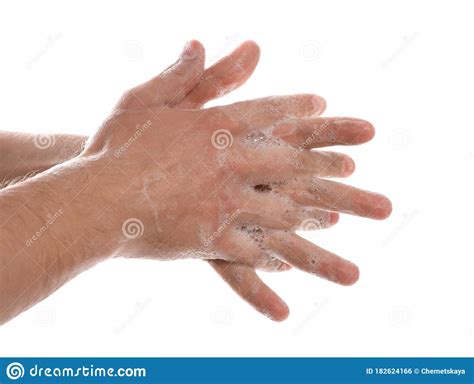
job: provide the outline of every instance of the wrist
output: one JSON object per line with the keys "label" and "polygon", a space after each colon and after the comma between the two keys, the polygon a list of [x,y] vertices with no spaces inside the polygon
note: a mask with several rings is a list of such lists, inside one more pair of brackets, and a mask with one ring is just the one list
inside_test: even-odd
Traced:
{"label": "wrist", "polygon": [[0,132],[0,152],[2,155],[2,161],[0,165],[0,188],[2,188],[25,180],[60,163],[70,160],[80,154],[86,141],[87,137],[76,135],[55,134],[49,135],[7,132]]}

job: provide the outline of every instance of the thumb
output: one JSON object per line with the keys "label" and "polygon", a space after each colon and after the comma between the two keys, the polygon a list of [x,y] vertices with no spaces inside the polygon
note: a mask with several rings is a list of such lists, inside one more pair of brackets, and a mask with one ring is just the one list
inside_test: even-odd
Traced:
{"label": "thumb", "polygon": [[156,106],[170,106],[180,102],[195,86],[200,80],[204,72],[205,52],[203,45],[198,40],[192,40],[186,44],[178,60],[159,75],[153,78],[141,85],[130,90],[125,98],[119,103],[118,108],[141,108],[153,105]]}
{"label": "thumb", "polygon": [[186,96],[178,105],[179,108],[199,108],[207,102],[214,99],[221,97],[244,84],[252,74],[258,64],[260,53],[260,49],[256,43],[252,41],[246,41],[233,51],[230,55],[226,56],[210,67],[205,70],[199,83]]}

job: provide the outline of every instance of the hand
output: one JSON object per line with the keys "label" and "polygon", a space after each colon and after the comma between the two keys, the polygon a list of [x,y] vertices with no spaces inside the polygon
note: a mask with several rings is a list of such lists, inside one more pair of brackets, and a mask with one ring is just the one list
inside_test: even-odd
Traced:
{"label": "hand", "polygon": [[[172,110],[162,107],[170,104],[193,87],[201,72],[199,45],[193,42],[196,53],[184,52],[188,57],[178,63],[180,76],[176,78],[166,73],[127,94],[125,100],[140,111],[119,111],[106,123],[90,143],[83,156],[99,156],[101,165],[107,163],[107,171],[98,173],[107,191],[121,190],[122,194],[114,206],[128,206],[112,222],[115,229],[131,218],[138,219],[144,230],[139,241],[124,241],[115,252],[136,256],[161,258],[192,257],[227,260],[260,268],[277,269],[287,268],[280,258],[304,270],[343,284],[351,284],[357,279],[358,271],[354,265],[305,241],[291,232],[307,219],[317,219],[322,227],[333,224],[338,216],[319,209],[345,212],[378,219],[387,217],[391,209],[389,201],[382,196],[359,190],[315,177],[348,176],[353,170],[353,162],[346,156],[334,153],[310,152],[310,148],[336,144],[356,144],[369,140],[373,135],[373,126],[363,121],[352,119],[320,119],[313,117],[324,110],[324,102],[320,97],[306,95],[265,99],[197,112]],[[287,306],[260,281],[252,269],[234,265],[231,276],[221,261],[214,261],[214,267],[260,310],[278,320],[287,316]],[[211,145],[212,134],[224,128],[234,144],[222,151]],[[126,190],[120,188],[125,180],[134,186]],[[108,172],[113,169],[121,169],[120,175]]]}
{"label": "hand", "polygon": [[[19,183],[38,173],[75,157],[82,151],[87,137],[82,136],[57,134],[53,135],[39,135],[10,132],[0,132],[0,146],[2,150],[2,161],[0,165],[0,177],[3,181],[0,188]],[[177,104],[172,106],[184,108],[198,108],[211,99],[220,97],[242,85],[252,73],[259,59],[259,47],[253,42],[247,41],[233,51],[230,55],[223,58],[205,71],[199,82],[182,100],[176,99]],[[226,269],[217,271],[225,277],[229,274],[233,275],[234,270],[237,271],[238,265],[224,262]],[[117,109],[128,107],[133,108],[133,105],[127,105],[131,98],[124,97],[117,105]],[[241,281],[230,281],[233,288],[239,290],[241,286]],[[290,267],[286,264],[280,271]],[[141,87],[137,87],[136,92]]]}
{"label": "hand", "polygon": [[[373,127],[361,120],[302,118],[323,109],[324,103],[320,97],[302,96],[239,103],[231,107],[209,109],[204,113],[215,125],[221,118],[223,124],[229,124],[230,133],[243,142],[240,149],[235,146],[220,164],[223,171],[230,170],[232,175],[226,189],[223,184],[215,194],[223,205],[215,210],[204,214],[211,225],[220,224],[208,239],[199,238],[205,249],[198,257],[219,257],[270,270],[286,270],[289,266],[280,259],[292,260],[291,249],[281,246],[281,235],[294,236],[296,249],[314,252],[310,267],[298,264],[298,260],[289,261],[301,268],[345,284],[355,281],[357,270],[355,266],[317,248],[289,232],[309,213],[320,221],[302,222],[312,228],[329,226],[337,220],[337,214],[316,209],[310,194],[292,192],[291,185],[322,189],[321,207],[327,210],[351,210],[357,214],[381,218],[390,212],[390,203],[385,198],[343,187],[336,184],[325,186],[329,182],[309,177],[310,173],[321,176],[347,176],[353,169],[353,161],[341,154],[309,153],[308,149],[329,144],[359,144],[373,137]],[[9,225],[3,227],[1,236],[25,238],[38,228],[52,212],[61,212],[61,220],[68,227],[53,225],[41,238],[35,239],[35,248],[25,249],[13,241],[0,248],[2,263],[8,254],[16,255],[2,271],[2,281],[8,281],[12,270],[17,277],[15,285],[7,285],[2,290],[1,321],[5,320],[43,298],[74,275],[110,254],[127,252],[131,257],[142,251],[149,257],[174,257],[196,247],[196,214],[184,216],[195,226],[190,225],[191,241],[182,243],[170,241],[158,244],[150,237],[142,248],[123,244],[131,240],[137,241],[144,233],[127,232],[128,219],[122,223],[122,233],[126,239],[107,236],[116,229],[108,210],[126,207],[117,205],[126,194],[109,204],[112,188],[105,190],[102,181],[113,181],[111,187],[117,186],[118,176],[98,181],[97,176],[108,176],[103,160],[110,160],[110,146],[122,142],[127,128],[117,129],[118,137],[110,127],[162,112],[175,123],[168,107],[161,110],[160,105],[193,107],[223,92],[221,87],[212,85],[227,85],[224,91],[242,84],[251,73],[256,63],[251,54],[236,67],[228,57],[209,69],[201,81],[195,82],[202,76],[203,50],[199,43],[192,42],[197,54],[191,59],[193,49],[184,53],[185,57],[160,76],[126,94],[112,117],[92,141],[82,156],[0,194],[0,207]],[[209,261],[238,293],[259,310],[275,320],[283,320],[288,314],[287,306],[257,277],[253,268],[216,259]],[[129,130],[134,134],[114,151],[114,158],[119,159],[133,147],[141,144],[154,121],[150,120]],[[183,172],[184,166],[174,159],[153,155],[170,169],[168,173],[175,176]],[[281,168],[270,169],[268,155],[288,155],[289,144],[296,147]],[[155,211],[146,212],[142,224],[147,231],[157,221],[150,218],[160,205],[146,200]],[[242,165],[263,158],[267,159],[256,165],[264,167],[248,173]],[[270,212],[282,213],[282,208],[287,203],[295,209],[284,213],[280,220],[265,216]],[[127,170],[133,170],[140,157],[136,154],[122,163]],[[236,185],[247,186],[240,194],[227,193],[232,179]],[[197,149],[187,142],[173,154],[188,154]],[[345,204],[335,201],[330,193],[350,193]],[[239,207],[220,223],[218,212],[235,206]],[[235,234],[261,239],[235,244]],[[186,124],[191,111],[182,111],[177,121]],[[176,195],[176,202],[183,199],[182,192],[188,185],[180,182],[175,186],[184,187]],[[233,76],[218,76],[227,63]],[[201,138],[211,125],[190,135]],[[154,192],[161,192],[166,183],[155,183]],[[163,222],[168,225],[177,218],[168,216]],[[42,205],[30,205],[41,195]],[[185,203],[201,203],[200,199],[190,198]],[[146,181],[136,179],[144,191]],[[17,211],[22,204],[29,209],[25,212]],[[33,213],[39,220],[31,220],[27,213]],[[237,244],[243,253],[253,256],[245,258],[238,251]],[[44,270],[50,283],[44,285]],[[248,135],[244,135],[245,126],[251,127]],[[187,184],[203,188],[200,182]],[[365,202],[357,202],[357,196],[364,199],[369,196]],[[23,297],[15,298],[20,290],[24,291]],[[17,228],[14,237],[8,228]],[[249,202],[240,201],[244,197],[250,196]],[[248,50],[253,44],[248,43],[243,46]],[[213,143],[218,147],[223,143],[219,140]],[[198,207],[202,210],[207,206],[205,202]],[[155,148],[164,148],[162,141]],[[109,249],[102,247],[109,240]],[[253,57],[258,59],[258,48]],[[205,119],[195,126],[202,126]],[[296,177],[288,177],[294,171]],[[28,262],[33,256],[35,263]]]}

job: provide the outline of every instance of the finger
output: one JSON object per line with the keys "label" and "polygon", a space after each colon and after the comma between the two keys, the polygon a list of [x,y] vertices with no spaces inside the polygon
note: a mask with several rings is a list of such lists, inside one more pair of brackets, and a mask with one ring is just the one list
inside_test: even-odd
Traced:
{"label": "finger", "polygon": [[305,152],[293,151],[294,164],[301,169],[307,174],[312,174],[319,177],[347,177],[353,174],[355,167],[355,162],[347,155],[341,153],[328,151],[303,151]]}
{"label": "finger", "polygon": [[259,237],[261,233],[256,231],[252,232],[244,230],[239,226],[220,238],[215,245],[221,255],[219,259],[248,266],[260,270],[270,272],[280,272],[289,270],[292,267],[280,259],[272,252],[263,246]]}
{"label": "finger", "polygon": [[181,101],[186,95],[190,91],[194,88],[199,81],[204,71],[205,51],[201,43],[194,39],[186,44],[182,52],[178,61],[165,70],[159,75],[143,84],[138,86],[126,93],[124,99],[120,102],[118,107],[125,108],[141,108],[151,106],[172,106]]}
{"label": "finger", "polygon": [[282,120],[287,119],[318,115],[324,111],[326,104],[323,98],[319,96],[307,94],[300,94],[288,96],[276,96],[235,103],[230,105],[224,106],[218,108],[232,118],[243,122],[253,128],[262,128],[270,126]]}
{"label": "finger", "polygon": [[355,163],[350,157],[344,154],[333,152],[298,150],[288,146],[268,145],[262,145],[255,148],[250,148],[247,150],[241,151],[229,161],[229,165],[236,174],[253,179],[281,180],[299,175],[304,176],[333,177],[346,177],[352,174],[355,168]]}
{"label": "finger", "polygon": [[[263,228],[286,230],[296,230],[302,227],[312,225],[312,229],[319,229],[328,228],[334,225],[338,222],[339,216],[336,212],[330,212],[300,205],[272,190],[272,183],[260,184],[252,186],[252,190],[244,194],[239,210],[238,222],[244,224],[249,224]],[[244,229],[242,225],[238,227],[244,231],[250,231],[250,226]]]}
{"label": "finger", "polygon": [[385,219],[391,214],[392,208],[390,200],[386,197],[380,194],[355,188],[344,184],[318,178],[308,179],[303,178],[298,180],[290,182],[280,187],[280,191],[291,197],[295,202],[305,205],[312,205],[321,209],[333,211],[375,219]]}
{"label": "finger", "polygon": [[216,271],[231,287],[239,296],[258,311],[274,321],[283,321],[289,316],[289,308],[283,300],[261,280],[252,268],[236,264],[227,263],[221,260],[211,260],[209,262]]}
{"label": "finger", "polygon": [[319,247],[295,234],[279,231],[268,236],[266,243],[284,260],[293,266],[300,269],[339,284],[346,285],[354,284],[358,280],[359,274],[358,266],[330,252]]}
{"label": "finger", "polygon": [[246,41],[233,51],[230,55],[226,56],[210,67],[206,69],[200,81],[186,96],[176,107],[183,108],[199,108],[207,102],[214,99],[221,97],[244,84],[254,71],[258,63],[260,55],[260,49],[256,43],[252,41]]}
{"label": "finger", "polygon": [[368,122],[363,120],[351,118],[324,118],[312,117],[314,118],[296,119],[288,120],[278,124],[273,131],[273,135],[282,139],[294,146],[303,149],[307,149],[338,145],[352,145],[361,144],[369,141],[374,137],[375,133],[374,127]]}

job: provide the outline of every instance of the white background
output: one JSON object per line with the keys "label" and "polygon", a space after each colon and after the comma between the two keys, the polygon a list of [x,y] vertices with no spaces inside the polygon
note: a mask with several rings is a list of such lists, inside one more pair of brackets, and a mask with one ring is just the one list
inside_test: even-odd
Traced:
{"label": "white background", "polygon": [[254,39],[262,48],[261,64],[247,85],[225,98],[222,103],[274,94],[313,92],[324,96],[328,103],[327,115],[360,117],[371,121],[378,131],[374,141],[364,146],[341,149],[355,158],[358,168],[348,183],[387,194],[393,200],[394,210],[389,220],[380,222],[344,216],[333,229],[307,235],[311,240],[357,263],[361,269],[361,280],[353,287],[340,287],[297,271],[262,276],[290,304],[291,316],[285,323],[272,323],[242,302],[203,261],[167,262],[116,260],[101,264],[72,281],[42,303],[0,328],[0,356],[473,356],[473,178],[474,27],[470,2],[332,1],[173,1],[163,2],[79,2],[74,6],[66,2],[3,2],[0,6],[0,105],[3,130],[92,134],[125,89],[154,75],[175,61],[186,39],[198,38],[206,45],[209,64],[246,39]]}

